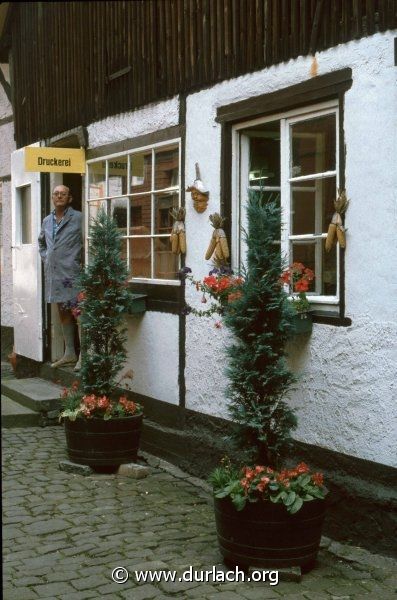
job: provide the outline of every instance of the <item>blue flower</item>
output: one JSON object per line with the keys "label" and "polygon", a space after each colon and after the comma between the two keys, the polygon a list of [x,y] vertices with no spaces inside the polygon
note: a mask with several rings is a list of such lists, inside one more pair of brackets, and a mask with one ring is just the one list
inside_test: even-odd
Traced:
{"label": "blue flower", "polygon": [[192,273],[192,269],[186,266],[179,270],[178,274],[180,279],[183,280],[186,278],[189,273]]}
{"label": "blue flower", "polygon": [[233,270],[229,267],[225,266],[221,266],[220,271],[221,274],[232,275],[233,275]]}
{"label": "blue flower", "polygon": [[73,288],[73,281],[72,279],[67,277],[68,278],[63,279],[62,282],[63,286],[66,288]]}

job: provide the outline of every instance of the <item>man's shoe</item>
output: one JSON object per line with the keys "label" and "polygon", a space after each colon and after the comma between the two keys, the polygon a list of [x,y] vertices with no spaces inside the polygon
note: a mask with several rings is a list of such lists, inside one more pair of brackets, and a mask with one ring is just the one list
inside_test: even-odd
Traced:
{"label": "man's shoe", "polygon": [[55,362],[51,364],[51,368],[54,368],[69,364],[76,363],[78,359],[79,358],[75,355],[70,355],[66,356],[66,355],[62,357],[62,358]]}
{"label": "man's shoe", "polygon": [[81,355],[80,355],[76,364],[74,368],[75,373],[76,372],[80,371],[81,367]]}

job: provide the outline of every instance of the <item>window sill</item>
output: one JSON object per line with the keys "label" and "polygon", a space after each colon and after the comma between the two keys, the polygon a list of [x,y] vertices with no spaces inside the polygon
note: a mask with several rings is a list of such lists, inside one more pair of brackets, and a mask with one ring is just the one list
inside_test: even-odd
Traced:
{"label": "window sill", "polygon": [[132,284],[137,283],[135,284],[160,285],[165,285],[180,286],[182,281],[178,280],[156,279],[142,278],[133,278],[128,281],[128,283]]}
{"label": "window sill", "polygon": [[351,326],[352,322],[350,318],[346,317],[340,317],[339,314],[334,313],[325,311],[316,310],[311,311],[313,323],[330,325],[334,326],[345,327]]}

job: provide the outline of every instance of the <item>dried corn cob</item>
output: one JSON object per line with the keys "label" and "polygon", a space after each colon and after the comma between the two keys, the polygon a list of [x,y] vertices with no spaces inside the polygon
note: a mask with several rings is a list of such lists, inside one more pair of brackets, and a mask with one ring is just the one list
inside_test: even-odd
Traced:
{"label": "dried corn cob", "polygon": [[339,243],[340,247],[344,249],[346,245],[345,236],[345,231],[343,226],[342,225],[338,225],[336,229],[337,239]]}
{"label": "dried corn cob", "polygon": [[230,255],[226,235],[222,227],[223,227],[224,219],[217,213],[210,215],[209,219],[214,229],[210,243],[205,256],[205,260],[210,260],[213,255],[217,263],[225,264]]}
{"label": "dried corn cob", "polygon": [[217,230],[223,232],[223,236],[222,234],[220,234],[219,243],[222,250],[223,255],[225,259],[228,259],[230,255],[228,244],[226,236],[223,231],[224,230]]}
{"label": "dried corn cob", "polygon": [[173,254],[177,254],[186,253],[186,238],[184,221],[185,217],[185,209],[181,207],[182,208],[173,208],[170,212],[171,217],[175,220],[172,228],[172,232],[170,237],[171,245],[171,250]]}
{"label": "dried corn cob", "polygon": [[205,255],[205,260],[210,260],[214,252],[216,247],[216,244],[215,231],[214,234],[213,234],[209,245],[207,251]]}
{"label": "dried corn cob", "polygon": [[186,235],[185,230],[180,230],[179,233],[179,245],[180,253],[182,254],[186,254]]}
{"label": "dried corn cob", "polygon": [[328,252],[332,249],[335,238],[335,234],[341,248],[345,248],[346,244],[345,236],[345,232],[341,215],[345,212],[348,206],[349,202],[346,196],[345,190],[338,189],[338,196],[334,202],[335,213],[334,213],[329,227],[324,249]]}
{"label": "dried corn cob", "polygon": [[325,248],[326,252],[329,252],[332,248],[334,241],[337,226],[335,224],[331,223],[329,226],[327,236],[325,243]]}
{"label": "dried corn cob", "polygon": [[179,236],[178,234],[173,232],[170,237],[171,245],[171,250],[173,254],[179,254]]}

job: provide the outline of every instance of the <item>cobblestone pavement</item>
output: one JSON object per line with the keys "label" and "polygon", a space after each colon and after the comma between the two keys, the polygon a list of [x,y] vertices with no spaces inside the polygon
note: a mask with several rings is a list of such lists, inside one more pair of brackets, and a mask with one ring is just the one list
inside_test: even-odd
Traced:
{"label": "cobblestone pavement", "polygon": [[[127,598],[135,600],[173,598],[220,600],[281,598],[316,600],[333,598],[346,599],[371,598],[384,600],[396,597],[395,563],[388,559],[326,540],[315,569],[303,577],[301,582],[282,581],[276,586],[268,583],[161,582],[137,584],[133,575],[134,570],[177,570],[179,575],[191,565],[198,573],[216,566],[224,570],[217,546],[212,506],[208,493],[184,473],[158,459],[151,460],[150,475],[145,479],[133,479],[116,475],[94,475],[86,476],[60,471],[59,461],[66,458],[64,434],[62,427],[3,429],[3,596],[6,600],[53,599]],[[119,566],[127,568],[130,574],[128,582],[122,585],[114,583],[111,578],[111,570]]]}

